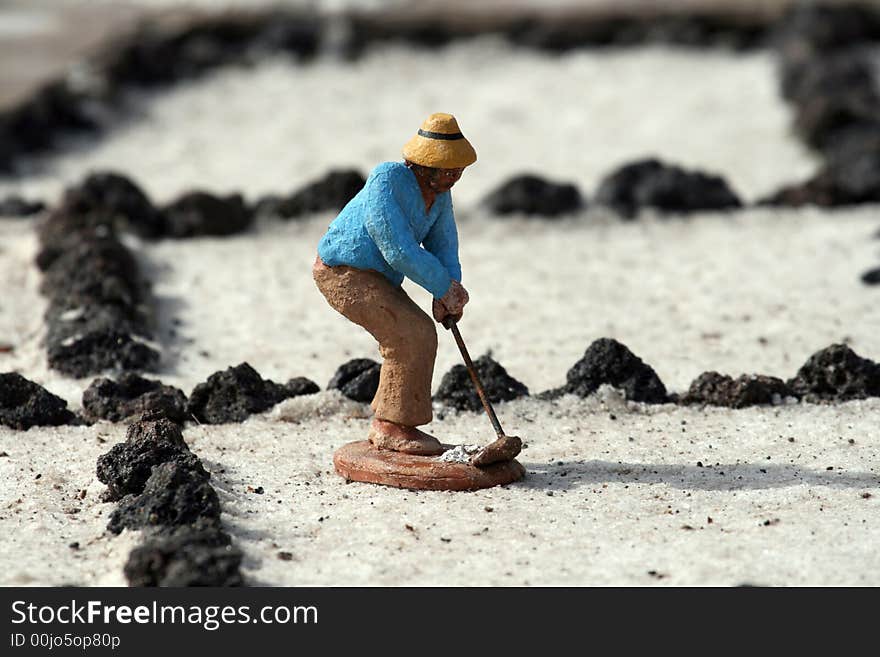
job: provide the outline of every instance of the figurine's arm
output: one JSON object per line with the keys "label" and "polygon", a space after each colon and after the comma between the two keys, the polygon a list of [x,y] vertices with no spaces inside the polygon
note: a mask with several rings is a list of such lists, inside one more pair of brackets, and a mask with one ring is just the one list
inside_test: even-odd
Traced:
{"label": "figurine's arm", "polygon": [[460,283],[461,279],[461,267],[458,254],[458,237],[451,200],[451,196],[447,194],[441,202],[446,204],[440,211],[438,218],[423,241],[425,248],[434,254],[446,268],[453,281],[443,298],[434,300],[432,311],[435,319],[446,327],[445,321],[448,317],[457,322],[461,319],[464,306],[468,301],[468,293]]}
{"label": "figurine's arm", "polygon": [[451,278],[460,282],[462,278],[461,267],[458,252],[458,238],[452,205],[451,197],[447,194],[445,205],[436,221],[423,241],[423,246],[443,264]]}
{"label": "figurine's arm", "polygon": [[388,175],[383,173],[376,176],[371,182],[368,192],[368,211],[365,223],[366,230],[389,265],[427,290],[436,298],[443,297],[452,282],[445,266],[433,255],[418,244],[413,234],[408,221],[394,195],[394,190]]}

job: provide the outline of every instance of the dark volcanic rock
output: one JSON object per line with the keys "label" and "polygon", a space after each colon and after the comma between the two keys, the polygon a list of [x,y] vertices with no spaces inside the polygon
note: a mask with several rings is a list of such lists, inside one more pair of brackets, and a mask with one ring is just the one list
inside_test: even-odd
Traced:
{"label": "dark volcanic rock", "polygon": [[151,475],[153,467],[168,462],[175,462],[206,480],[209,476],[196,456],[191,453],[183,438],[180,427],[160,412],[151,412],[143,415],[140,420],[129,425],[125,442],[114,445],[109,451],[97,459],[97,478],[109,487],[102,498],[106,501],[118,500],[126,495],[137,495],[143,492],[145,484]]}
{"label": "dark volcanic rock", "polygon": [[287,398],[305,395],[314,394],[320,391],[320,387],[313,381],[305,377],[296,377],[289,380],[284,386]]}
{"label": "dark volcanic rock", "polygon": [[66,204],[76,204],[80,212],[87,211],[102,214],[116,226],[128,228],[144,237],[153,238],[161,236],[165,230],[164,219],[141,188],[128,178],[118,173],[106,171],[91,173],[81,184],[66,191]]}
{"label": "dark volcanic rock", "polygon": [[687,171],[675,165],[669,165],[655,159],[648,159],[625,165],[603,179],[596,194],[596,202],[610,207],[626,218],[633,218],[641,208],[650,207],[667,213],[685,213],[702,210],[725,210],[741,207],[742,203],[722,177],[699,172]]}
{"label": "dark volcanic rock", "polygon": [[[873,166],[876,167],[876,155],[880,149],[880,120],[873,122],[861,122],[848,125],[844,128],[835,132],[832,139],[823,152],[829,166],[840,168],[854,161],[865,158],[867,162],[874,162]],[[876,187],[876,178],[873,179],[872,186]],[[880,106],[880,98],[877,105]]]}
{"label": "dark volcanic rock", "polygon": [[13,217],[18,217],[29,216],[40,212],[45,209],[45,204],[41,201],[29,201],[17,195],[10,195],[0,200],[0,216]]}
{"label": "dark volcanic rock", "polygon": [[839,143],[871,148],[876,145],[876,135],[880,128],[880,102],[871,55],[859,49],[849,49],[827,55],[809,55],[800,51],[793,55],[782,54],[782,93],[795,104],[795,129],[804,141],[829,155],[839,150]]}
{"label": "dark volcanic rock", "polygon": [[47,324],[47,344],[52,347],[68,340],[75,341],[87,334],[109,332],[123,333],[149,338],[149,333],[143,325],[144,320],[140,308],[117,304],[104,303],[92,305],[80,305],[69,308],[62,298],[56,303],[51,303],[44,316]]}
{"label": "dark volcanic rock", "polygon": [[43,85],[27,98],[0,113],[0,171],[15,171],[15,157],[50,148],[55,145],[57,135],[63,131],[93,131],[98,127],[89,108],[96,105],[69,84],[67,79],[53,81]]}
{"label": "dark volcanic rock", "polygon": [[14,372],[0,373],[0,423],[15,429],[25,430],[33,426],[54,426],[68,424],[75,420],[74,414],[66,408],[67,402],[35,383]]}
{"label": "dark volcanic rock", "polygon": [[739,14],[735,21],[718,13],[681,13],[669,14],[650,12],[643,16],[624,12],[607,18],[590,15],[583,16],[545,17],[535,16],[516,22],[508,32],[509,39],[516,44],[556,52],[561,52],[584,46],[639,45],[647,43],[667,43],[690,47],[724,47],[740,50],[761,45],[765,39],[764,29],[759,21],[744,20],[744,14]]}
{"label": "dark volcanic rock", "polygon": [[41,271],[47,271],[59,256],[67,251],[76,247],[81,243],[115,236],[115,229],[102,215],[86,211],[81,213],[70,209],[62,204],[50,212],[46,220],[38,225],[38,235],[40,247],[35,260]]}
{"label": "dark volcanic rock", "polygon": [[168,461],[154,467],[140,494],[124,496],[111,516],[107,529],[117,534],[124,529],[139,529],[156,526],[179,526],[193,523],[202,518],[209,522],[219,523],[220,506],[217,494],[208,482],[208,478],[204,471],[195,470],[187,464],[176,461]]}
{"label": "dark volcanic rock", "polygon": [[483,202],[491,212],[500,215],[516,213],[554,217],[575,211],[583,207],[584,203],[579,190],[574,185],[553,183],[538,176],[525,174],[514,177],[504,183],[488,195]]}
{"label": "dark volcanic rock", "polygon": [[295,56],[310,56],[316,51],[320,37],[320,21],[296,12],[271,11],[249,15],[239,12],[204,16],[170,27],[160,23],[144,23],[136,33],[119,48],[104,53],[100,63],[110,81],[115,85],[132,84],[144,86],[155,86],[195,77],[209,70],[232,62],[245,60],[252,54],[284,52]]}
{"label": "dark volcanic rock", "polygon": [[280,214],[279,207],[285,199],[282,195],[276,194],[267,194],[257,199],[250,207],[250,212],[254,217],[279,216]]}
{"label": "dark volcanic rock", "polygon": [[[60,256],[76,250],[79,258],[92,256],[113,262],[114,266],[128,272],[138,269],[127,248],[119,240],[117,233],[118,223],[114,219],[114,215],[101,208],[94,207],[91,201],[81,203],[82,197],[68,192],[59,206],[52,210],[47,219],[38,225],[38,235],[41,247],[36,259],[38,265],[42,271],[49,271]],[[68,261],[66,266],[78,264]]]}
{"label": "dark volcanic rock", "polygon": [[121,331],[107,330],[90,332],[65,342],[49,345],[48,360],[51,367],[65,374],[78,378],[96,375],[108,370],[154,371],[158,367],[159,355],[154,349],[130,335]]}
{"label": "dark volcanic rock", "polygon": [[307,185],[289,197],[278,201],[274,212],[284,218],[292,218],[307,214],[328,210],[341,210],[363,187],[366,180],[358,170],[340,170],[330,172],[322,178]]}
{"label": "dark volcanic rock", "polygon": [[783,381],[775,377],[760,375],[742,375],[735,379],[710,370],[702,374],[692,382],[688,391],[679,402],[683,404],[705,404],[735,408],[741,408],[749,406],[773,404],[793,394]]}
{"label": "dark volcanic rock", "polygon": [[149,284],[142,278],[136,258],[116,235],[116,224],[125,219],[120,212],[148,212],[150,206],[136,210],[140,192],[125,179],[111,174],[90,176],[80,187],[69,189],[60,204],[37,229],[41,247],[36,262],[45,274],[40,288],[50,301],[45,316],[48,330],[46,342],[50,366],[66,374],[82,377],[98,374],[106,370],[152,370],[159,364],[159,353],[144,341],[152,338],[149,326]]}
{"label": "dark volcanic rock", "polygon": [[837,95],[845,95],[860,89],[870,89],[874,83],[873,72],[870,61],[864,57],[862,51],[847,49],[822,56],[811,56],[809,51],[801,50],[789,53],[782,51],[783,63],[781,74],[781,88],[784,97],[792,102],[801,103],[817,97],[833,97]]}
{"label": "dark volcanic rock", "polygon": [[563,387],[540,394],[541,398],[551,398],[566,393],[571,393],[581,397],[586,397],[593,393],[603,384],[608,384],[623,391],[628,400],[652,403],[663,403],[667,401],[667,393],[666,388],[653,369],[636,356],[624,345],[611,338],[602,338],[593,342],[586,351],[584,357],[576,363],[567,373],[567,382]]}
{"label": "dark volcanic rock", "polygon": [[321,38],[322,19],[296,11],[258,11],[254,12],[233,12],[171,21],[146,19],[121,38],[108,39],[108,44],[83,64],[87,75],[62,75],[61,79],[45,84],[19,103],[0,112],[0,171],[14,171],[19,156],[53,149],[68,132],[85,130],[96,132],[108,124],[107,118],[112,118],[126,109],[128,88],[161,85],[197,76],[211,69],[228,63],[254,61],[265,53],[286,53],[299,58],[315,54]]}
{"label": "dark volcanic rock", "polygon": [[760,205],[772,205],[799,206],[808,204],[826,207],[842,206],[870,202],[880,202],[880,130],[878,130],[877,150],[849,151],[846,155],[830,158],[824,167],[814,176],[805,182],[785,187],[767,198],[760,201]]}
{"label": "dark volcanic rock", "polygon": [[248,363],[242,363],[237,366],[212,374],[205,383],[198,384],[191,393],[188,404],[188,415],[193,415],[199,422],[213,424],[244,421],[249,415],[264,411],[290,396],[284,386],[262,378]]}
{"label": "dark volcanic rock", "polygon": [[353,359],[341,365],[336,371],[327,385],[327,389],[338,389],[348,398],[361,402],[371,402],[378,388],[381,368],[380,364],[370,359]]}
{"label": "dark volcanic rock", "polygon": [[836,6],[814,2],[800,2],[794,4],[781,18],[777,25],[775,39],[781,46],[791,50],[803,50],[815,53],[820,53],[880,39],[880,14],[873,8],[855,3],[842,3]]}
{"label": "dark volcanic rock", "polygon": [[880,11],[864,5],[822,6],[815,4],[799,3],[787,12],[779,23],[776,38],[781,64],[782,94],[795,104],[795,129],[804,141],[820,151],[826,157],[826,165],[817,175],[803,183],[785,187],[760,203],[772,205],[804,205],[835,206],[877,201],[880,196],[880,93],[878,89],[873,42],[880,37]]}
{"label": "dark volcanic rock", "polygon": [[167,234],[172,237],[181,238],[210,235],[219,236],[230,235],[241,232],[251,225],[253,217],[246,207],[242,196],[238,194],[222,197],[199,191],[187,193],[163,208],[167,226]]}
{"label": "dark volcanic rock", "polygon": [[211,523],[197,521],[194,525],[175,528],[170,531],[158,531],[142,545],[132,550],[124,567],[125,575],[130,587],[239,586],[243,584],[240,568],[243,555],[240,550],[232,546],[230,536]]}
{"label": "dark volcanic rock", "polygon": [[876,267],[867,271],[862,274],[861,278],[862,282],[868,285],[876,285],[880,284],[880,267]]}
{"label": "dark volcanic rock", "polygon": [[322,21],[314,16],[297,13],[286,13],[282,11],[271,11],[261,24],[251,47],[252,51],[259,53],[270,53],[281,52],[301,58],[307,58],[316,54],[321,43],[323,25]]}
{"label": "dark volcanic rock", "polygon": [[51,300],[54,306],[60,305],[65,308],[74,308],[95,304],[109,304],[132,307],[142,303],[145,295],[137,263],[132,253],[114,236],[106,236],[72,242],[51,264],[46,271],[39,290]]}
{"label": "dark volcanic rock", "polygon": [[796,111],[795,129],[806,143],[817,148],[825,150],[833,148],[836,138],[847,129],[855,125],[880,126],[880,100],[872,86],[848,89],[832,95],[816,95],[800,101]]}
{"label": "dark volcanic rock", "polygon": [[839,401],[880,396],[880,364],[861,357],[844,344],[834,344],[813,354],[799,370],[794,378],[788,381],[788,385],[794,392],[808,401]]}
{"label": "dark volcanic rock", "polygon": [[[485,354],[473,362],[479,379],[491,403],[508,401],[529,395],[528,388],[522,383],[509,375],[505,369],[492,358],[490,354]],[[459,410],[482,411],[482,404],[471,380],[466,367],[462,365],[456,365],[444,375],[434,399]]]}
{"label": "dark volcanic rock", "polygon": [[85,415],[91,419],[104,419],[117,422],[146,411],[158,411],[174,422],[182,424],[186,417],[186,396],[182,391],[171,386],[164,385],[159,381],[145,379],[134,373],[125,372],[115,381],[105,378],[97,379],[84,391],[82,401]]}

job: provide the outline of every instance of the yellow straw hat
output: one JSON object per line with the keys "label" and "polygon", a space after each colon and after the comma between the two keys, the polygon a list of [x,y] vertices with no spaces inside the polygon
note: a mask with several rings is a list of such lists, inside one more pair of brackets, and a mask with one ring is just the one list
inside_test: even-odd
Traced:
{"label": "yellow straw hat", "polygon": [[403,155],[405,159],[419,165],[435,168],[463,168],[474,163],[477,158],[474,148],[462,134],[456,120],[452,115],[443,113],[434,113],[426,119],[418,133],[403,146]]}

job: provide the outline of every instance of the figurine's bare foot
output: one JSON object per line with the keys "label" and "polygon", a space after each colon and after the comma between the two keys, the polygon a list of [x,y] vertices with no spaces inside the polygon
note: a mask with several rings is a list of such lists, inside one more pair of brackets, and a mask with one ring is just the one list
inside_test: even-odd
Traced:
{"label": "figurine's bare foot", "polygon": [[410,427],[383,420],[374,417],[368,437],[373,446],[379,449],[383,449],[416,455],[432,456],[442,454],[444,450],[441,444],[436,438],[413,427]]}

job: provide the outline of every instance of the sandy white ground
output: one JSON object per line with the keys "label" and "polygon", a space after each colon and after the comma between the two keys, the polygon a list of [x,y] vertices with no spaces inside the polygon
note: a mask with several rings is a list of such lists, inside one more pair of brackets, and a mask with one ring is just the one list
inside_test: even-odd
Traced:
{"label": "sandy white ground", "polygon": [[[523,401],[498,406],[504,428],[529,442],[522,459],[531,474],[521,485],[470,494],[416,493],[345,483],[330,470],[333,449],[366,433],[367,407],[327,393],[290,401],[241,425],[187,427],[186,438],[214,474],[228,529],[245,553],[249,581],[265,584],[880,584],[879,400],[825,406],[799,405],[741,410],[629,406],[607,390],[589,400]],[[789,378],[813,351],[845,338],[859,354],[880,360],[880,310],[876,289],[859,284],[858,275],[878,260],[876,207],[835,212],[758,210],[625,224],[596,209],[557,223],[489,220],[474,204],[496,180],[523,168],[507,136],[512,124],[523,130],[522,148],[537,169],[577,179],[589,189],[597,174],[650,145],[676,159],[723,171],[738,188],[754,196],[811,170],[813,163],[786,133],[786,110],[774,96],[769,58],[708,56],[715,69],[676,53],[651,50],[548,61],[510,52],[494,68],[541,78],[542,94],[522,93],[521,115],[498,130],[485,103],[504,87],[469,93],[462,121],[478,146],[481,162],[456,187],[465,278],[472,300],[461,328],[474,356],[487,350],[535,392],[557,385],[594,338],[614,336],[653,366],[671,390],[682,391],[700,371],[760,372]],[[136,245],[155,290],[164,360],[160,378],[187,391],[216,370],[245,361],[277,381],[304,374],[324,386],[337,365],[350,357],[377,356],[372,339],[327,308],[309,277],[315,246],[331,215],[299,223],[262,225],[237,237]],[[293,186],[347,161],[361,166],[394,156],[404,131],[388,98],[365,95],[365,117],[384,107],[375,132],[349,131],[349,144],[335,136],[355,121],[352,109],[304,94],[320,109],[306,126],[294,98],[269,131],[256,120],[278,107],[270,82],[282,89],[309,76],[274,61],[252,72],[251,87],[263,90],[248,100],[238,97],[248,75],[231,70],[146,104],[145,116],[86,152],[57,159],[52,170],[25,183],[5,183],[2,188],[48,194],[97,165],[127,169],[161,201],[194,184],[225,191],[236,186],[250,196]],[[0,432],[0,558],[0,584],[122,583],[121,566],[138,536],[102,534],[112,506],[97,502],[101,487],[94,477],[95,458],[124,436],[124,426],[101,423],[92,427]],[[27,221],[0,221],[0,340],[16,345],[12,354],[0,354],[0,371],[17,370],[78,406],[85,381],[67,379],[47,370],[41,339],[44,304],[32,260],[37,244]],[[585,113],[607,128],[656,82],[658,69],[691,81],[693,103],[658,94],[629,129],[610,134],[588,122],[576,149],[550,108],[571,97],[571,87],[546,80],[551,70],[580,71],[574,59],[603,80],[578,97],[579,107],[603,97],[608,106]],[[489,440],[492,431],[482,415],[451,413],[428,427],[450,443]],[[758,90],[755,111],[716,116],[732,98],[718,99],[736,77]],[[356,78],[327,63],[323,84],[344,97]],[[450,337],[443,332],[434,382],[460,358]],[[379,64],[401,56],[386,52],[364,68],[361,84],[376,86]],[[413,118],[435,108],[426,90],[403,114]],[[467,48],[496,48],[474,44],[447,52],[451,62],[467,63]],[[658,116],[688,128],[689,140],[678,140]],[[427,308],[427,295],[407,284],[416,300]],[[222,126],[236,139],[208,138]],[[288,149],[281,134],[308,145]],[[636,78],[627,84],[619,74],[628,65]],[[728,86],[709,84],[719,73]]]}

